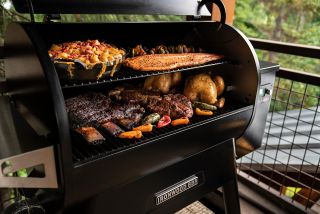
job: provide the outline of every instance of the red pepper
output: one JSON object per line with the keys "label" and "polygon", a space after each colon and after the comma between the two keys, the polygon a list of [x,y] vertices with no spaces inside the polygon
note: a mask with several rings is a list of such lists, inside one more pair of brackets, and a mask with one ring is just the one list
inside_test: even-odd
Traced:
{"label": "red pepper", "polygon": [[171,123],[171,119],[168,115],[164,115],[159,121],[157,125],[157,128],[161,128],[170,124]]}

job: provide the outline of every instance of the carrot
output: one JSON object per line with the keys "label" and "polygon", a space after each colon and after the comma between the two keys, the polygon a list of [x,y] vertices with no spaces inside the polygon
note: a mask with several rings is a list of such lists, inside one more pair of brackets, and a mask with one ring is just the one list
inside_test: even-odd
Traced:
{"label": "carrot", "polygon": [[205,116],[209,116],[213,115],[213,112],[209,110],[202,110],[198,108],[196,108],[195,111],[196,115]]}
{"label": "carrot", "polygon": [[151,132],[153,128],[152,124],[151,123],[147,123],[149,124],[146,124],[136,127],[133,128],[133,131],[149,132]]}
{"label": "carrot", "polygon": [[186,117],[181,117],[183,118],[176,119],[171,122],[171,125],[174,126],[181,125],[185,125],[189,123],[189,119]]}
{"label": "carrot", "polygon": [[119,135],[119,138],[130,139],[134,139],[132,138],[139,139],[142,137],[142,132],[140,131],[126,131],[128,132],[124,132]]}

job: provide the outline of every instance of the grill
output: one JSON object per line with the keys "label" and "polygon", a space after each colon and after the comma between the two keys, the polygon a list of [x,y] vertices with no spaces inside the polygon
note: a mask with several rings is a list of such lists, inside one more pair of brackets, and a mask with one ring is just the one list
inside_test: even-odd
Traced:
{"label": "grill", "polygon": [[[212,190],[223,185],[228,213],[239,212],[239,204],[235,203],[237,195],[235,168],[235,156],[240,157],[251,152],[260,146],[270,101],[274,78],[278,65],[258,61],[256,54],[247,38],[235,28],[224,24],[225,14],[223,4],[219,1],[212,1],[220,7],[222,22],[200,21],[135,23],[50,23],[11,23],[7,29],[5,42],[6,96],[1,97],[2,115],[8,123],[2,125],[13,131],[11,135],[1,129],[8,143],[4,145],[1,153],[2,179],[0,187],[45,188],[44,194],[48,200],[40,200],[42,196],[38,197],[43,206],[52,209],[98,213],[103,213],[107,209],[111,212],[124,213],[165,212],[176,211],[191,202],[199,199]],[[187,126],[169,126],[144,134],[140,140],[127,140],[111,137],[99,129],[105,140],[101,145],[88,145],[71,130],[65,106],[65,99],[90,91],[105,92],[123,83],[140,84],[146,77],[181,71],[184,78],[195,74],[211,72],[222,76],[227,84],[224,94],[227,103],[210,117],[193,116]],[[47,51],[51,45],[67,41],[84,40],[90,38],[103,40],[118,47],[133,47],[140,43],[149,47],[153,47],[159,44],[185,44],[200,47],[212,52],[223,54],[225,58],[204,65],[160,72],[140,72],[122,68],[113,76],[100,81],[66,82],[59,80],[55,67],[48,55]],[[188,15],[210,15],[204,5],[211,1],[170,1],[170,8],[164,2],[150,1],[96,1],[88,5],[82,1],[73,1],[71,6],[62,1],[34,1],[13,1],[17,11],[25,13],[30,12],[31,17],[36,13],[54,14],[61,13],[156,13]],[[21,168],[34,169],[43,176],[29,176],[26,180],[8,176]]]}

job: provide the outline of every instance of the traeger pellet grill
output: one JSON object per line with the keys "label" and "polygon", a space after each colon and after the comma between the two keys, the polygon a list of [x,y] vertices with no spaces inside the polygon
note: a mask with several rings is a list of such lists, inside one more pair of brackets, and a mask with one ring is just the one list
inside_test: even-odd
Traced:
{"label": "traeger pellet grill", "polygon": [[[225,11],[221,1],[205,1],[199,2],[190,0],[160,1],[153,0],[135,1],[98,0],[94,1],[33,0],[27,1],[13,0],[17,12],[34,14],[35,13],[47,14],[45,23],[13,23],[8,26],[5,38],[5,63],[6,89],[1,97],[0,187],[7,188],[13,187],[38,189],[37,198],[48,212],[55,212],[59,210],[95,213],[167,213],[175,211],[202,197],[216,188],[223,186],[226,212],[235,213],[239,211],[235,170],[235,147],[237,157],[241,157],[259,147],[261,143],[277,65],[258,61],[255,51],[249,41],[240,31],[225,23]],[[170,126],[155,131],[138,140],[130,141],[107,137],[102,145],[92,146],[77,142],[71,135],[64,99],[89,91],[99,91],[104,92],[124,82],[133,83],[141,81],[148,76],[179,71],[185,75],[190,75],[203,72],[212,72],[222,76],[226,81],[225,106],[210,117],[193,117],[190,124],[176,127]],[[53,63],[47,53],[51,45],[67,41],[84,40],[91,38],[107,41],[120,47],[132,47],[141,43],[151,47],[157,44],[186,44],[198,46],[226,56],[221,60],[200,66],[160,72],[143,72],[120,70],[112,77],[99,81],[68,84],[60,82]],[[56,23],[50,22],[57,14],[70,13],[116,13],[193,15],[196,19],[200,15],[210,15],[206,7],[201,7],[208,2],[218,4],[221,14],[221,22],[203,21],[123,23]],[[27,178],[15,177],[16,171],[23,168],[33,169]]]}

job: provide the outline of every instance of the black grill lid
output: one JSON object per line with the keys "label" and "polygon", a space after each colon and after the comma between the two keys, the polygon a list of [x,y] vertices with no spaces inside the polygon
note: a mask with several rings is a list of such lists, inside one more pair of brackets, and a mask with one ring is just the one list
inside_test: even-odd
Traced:
{"label": "black grill lid", "polygon": [[[33,9],[34,13],[39,14],[108,14],[155,14],[178,15],[196,15],[197,11],[198,4],[199,4],[197,0],[12,0],[14,6],[16,10],[20,13],[30,13],[28,1],[32,1]],[[202,7],[199,15],[205,16],[209,16],[211,15],[207,7]]]}

